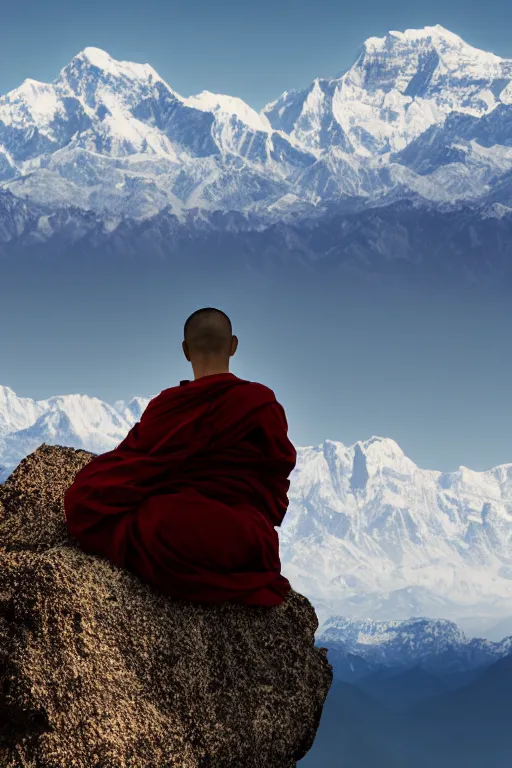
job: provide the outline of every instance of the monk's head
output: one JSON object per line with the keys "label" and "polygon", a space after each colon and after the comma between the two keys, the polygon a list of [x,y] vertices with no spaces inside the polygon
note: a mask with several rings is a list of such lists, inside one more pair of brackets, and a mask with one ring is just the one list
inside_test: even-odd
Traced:
{"label": "monk's head", "polygon": [[186,359],[192,364],[195,379],[217,373],[229,372],[229,358],[235,354],[238,344],[238,338],[232,334],[232,326],[229,317],[219,309],[209,307],[196,310],[186,321],[184,327],[184,339],[182,346]]}

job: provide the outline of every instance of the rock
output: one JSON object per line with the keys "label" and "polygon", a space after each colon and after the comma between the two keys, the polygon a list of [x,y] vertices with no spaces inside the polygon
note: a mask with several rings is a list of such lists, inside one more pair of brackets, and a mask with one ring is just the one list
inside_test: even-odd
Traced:
{"label": "rock", "polygon": [[313,646],[318,621],[311,603],[292,590],[283,604],[272,609],[231,604],[210,605],[171,600],[127,571],[82,551],[67,532],[62,496],[78,471],[94,455],[85,451],[44,445],[23,460],[0,489],[0,766],[8,768],[293,768],[312,746],[333,673],[325,650]]}

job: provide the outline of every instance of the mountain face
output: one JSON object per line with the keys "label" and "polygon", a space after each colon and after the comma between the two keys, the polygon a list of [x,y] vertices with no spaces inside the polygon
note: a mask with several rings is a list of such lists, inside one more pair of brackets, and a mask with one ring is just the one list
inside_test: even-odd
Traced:
{"label": "mountain face", "polygon": [[475,472],[465,467],[450,473],[421,469],[410,460],[393,440],[377,437],[348,446],[327,439],[321,446],[300,448],[289,494],[290,506],[281,531],[281,553],[288,579],[314,599],[322,617],[339,613],[353,618],[400,619],[412,616],[449,617],[487,615],[512,615],[512,465],[502,465],[484,472]]}
{"label": "mountain face", "polygon": [[[234,247],[251,249],[251,236],[266,232],[257,249],[273,254],[286,243],[315,261],[315,247],[310,241],[311,226],[329,224],[331,236],[323,239],[321,252],[341,251],[337,259],[362,263],[403,258],[412,265],[421,260],[421,238],[414,238],[414,223],[402,221],[400,203],[410,202],[419,214],[424,210],[435,218],[426,234],[434,239],[429,253],[454,239],[455,261],[461,252],[484,262],[491,251],[499,269],[510,266],[509,237],[512,214],[512,62],[470,46],[440,25],[367,39],[352,67],[340,77],[316,80],[307,89],[286,92],[258,113],[240,99],[206,91],[186,99],[173,90],[150,65],[116,61],[98,48],[87,48],[76,56],[51,84],[29,80],[0,99],[0,244],[3,254],[17,253],[16,247],[65,246],[85,239],[87,250],[107,246],[123,250],[129,243],[169,251],[169,236],[185,231],[184,239],[218,231],[241,235]],[[339,242],[336,217],[351,212],[359,247]],[[373,211],[384,220],[374,234]],[[446,227],[445,213],[454,214]],[[473,227],[486,230],[475,235]]]}
{"label": "mountain face", "polygon": [[63,69],[54,84],[26,80],[19,88],[0,99],[0,142],[3,160],[0,171],[3,189],[18,197],[54,209],[70,206],[97,212],[107,222],[126,217],[145,218],[167,207],[180,218],[182,209],[204,207],[209,210],[243,209],[262,200],[269,202],[282,196],[289,189],[282,177],[301,160],[301,153],[283,137],[276,139],[280,157],[273,159],[272,131],[267,119],[239,100],[206,92],[186,100],[173,91],[150,66],[115,61],[105,52],[95,48],[86,48]]}
{"label": "mountain face", "polygon": [[[397,620],[416,616],[456,618],[479,617],[498,620],[512,614],[512,463],[479,473],[462,466],[456,472],[446,473],[418,468],[391,438],[373,437],[350,446],[328,439],[319,446],[297,447],[297,464],[290,478],[289,507],[279,532],[282,569],[296,589],[311,598],[321,622],[333,616],[343,615],[352,619]],[[135,398],[110,405],[99,399],[78,394],[58,396],[39,401],[18,397],[9,387],[0,387],[0,465],[4,467],[2,482],[17,464],[43,442],[81,448],[99,453],[114,449],[138,420],[150,399]],[[343,624],[345,634],[351,625]]]}

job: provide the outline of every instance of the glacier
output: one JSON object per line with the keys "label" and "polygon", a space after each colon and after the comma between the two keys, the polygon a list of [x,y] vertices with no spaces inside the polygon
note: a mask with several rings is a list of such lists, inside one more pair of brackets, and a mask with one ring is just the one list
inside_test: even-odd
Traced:
{"label": "glacier", "polygon": [[[295,589],[311,599],[321,622],[342,614],[347,620],[402,620],[417,616],[492,623],[512,616],[512,462],[482,472],[462,466],[454,473],[420,469],[391,438],[374,436],[347,446],[340,441],[326,440],[319,446],[297,446],[297,464],[290,477],[289,507],[279,533],[282,570]],[[138,397],[109,404],[96,397],[76,394],[61,395],[38,401],[16,395],[11,388],[0,385],[0,482],[4,481],[23,458],[44,443],[74,447],[100,453],[113,449],[137,422],[151,398]]]}

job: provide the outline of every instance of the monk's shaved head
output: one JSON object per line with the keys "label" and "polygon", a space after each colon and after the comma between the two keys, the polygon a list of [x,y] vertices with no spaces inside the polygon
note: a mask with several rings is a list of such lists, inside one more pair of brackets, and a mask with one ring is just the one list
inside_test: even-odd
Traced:
{"label": "monk's shaved head", "polygon": [[204,358],[219,358],[227,361],[230,356],[233,338],[231,321],[227,315],[219,309],[208,307],[195,311],[186,321],[184,327],[184,337],[191,359]]}

